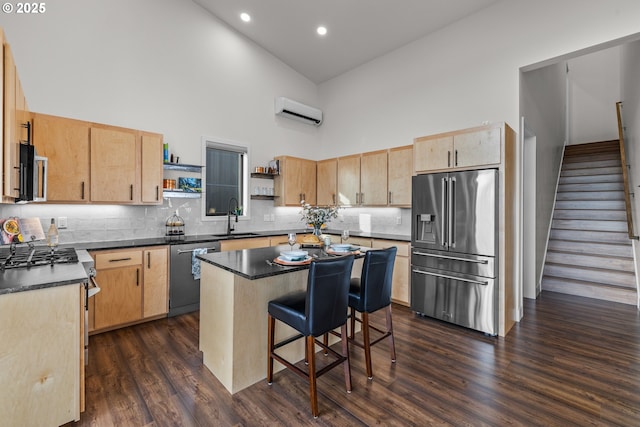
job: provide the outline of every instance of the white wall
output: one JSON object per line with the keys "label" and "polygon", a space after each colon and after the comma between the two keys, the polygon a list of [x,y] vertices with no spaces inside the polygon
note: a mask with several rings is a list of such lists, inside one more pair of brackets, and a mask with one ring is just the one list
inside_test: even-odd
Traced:
{"label": "white wall", "polygon": [[577,144],[618,139],[616,103],[621,100],[620,68],[621,64],[621,45],[586,55],[583,55],[568,61],[569,95],[569,144]]}

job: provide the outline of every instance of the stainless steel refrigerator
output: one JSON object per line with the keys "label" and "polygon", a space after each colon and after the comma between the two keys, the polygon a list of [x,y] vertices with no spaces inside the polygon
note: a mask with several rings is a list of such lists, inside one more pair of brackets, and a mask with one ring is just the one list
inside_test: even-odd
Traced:
{"label": "stainless steel refrigerator", "polygon": [[411,309],[422,315],[432,317],[494,335],[498,334],[498,176],[498,171],[494,169],[420,175],[412,177],[412,210]]}

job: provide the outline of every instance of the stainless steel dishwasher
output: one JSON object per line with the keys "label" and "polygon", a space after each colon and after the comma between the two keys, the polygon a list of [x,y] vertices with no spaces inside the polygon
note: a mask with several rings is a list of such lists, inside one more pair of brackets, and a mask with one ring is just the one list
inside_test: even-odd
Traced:
{"label": "stainless steel dishwasher", "polygon": [[195,278],[192,273],[193,255],[194,250],[201,249],[207,249],[207,253],[216,252],[220,252],[220,243],[216,241],[212,242],[206,242],[182,244],[172,244],[170,247],[170,268],[169,317],[191,312],[198,310],[200,301],[200,278]]}

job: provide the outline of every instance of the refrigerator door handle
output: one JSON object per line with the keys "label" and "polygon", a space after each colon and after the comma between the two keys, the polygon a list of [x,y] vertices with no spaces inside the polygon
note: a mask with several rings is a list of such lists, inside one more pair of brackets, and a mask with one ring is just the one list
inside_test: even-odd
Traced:
{"label": "refrigerator door handle", "polygon": [[447,178],[442,178],[441,182],[442,186],[441,199],[441,231],[441,243],[443,247],[446,247],[447,241],[446,234],[445,230],[447,229],[447,211],[446,213],[447,206],[446,202],[447,198]]}
{"label": "refrigerator door handle", "polygon": [[448,244],[450,248],[455,248],[455,234],[454,223],[456,218],[455,211],[455,190],[456,178],[452,176],[449,180],[448,208],[448,228],[447,232],[448,236]]}
{"label": "refrigerator door handle", "polygon": [[478,281],[448,275],[423,271],[422,270],[412,269],[413,272],[418,274],[435,276],[447,279],[459,281],[476,284],[483,285],[488,285],[488,282]]}
{"label": "refrigerator door handle", "polygon": [[468,262],[480,264],[488,264],[488,260],[484,259],[480,260],[473,259],[469,259],[458,257],[440,255],[421,252],[414,251],[413,254],[415,255],[431,257],[451,260]]}

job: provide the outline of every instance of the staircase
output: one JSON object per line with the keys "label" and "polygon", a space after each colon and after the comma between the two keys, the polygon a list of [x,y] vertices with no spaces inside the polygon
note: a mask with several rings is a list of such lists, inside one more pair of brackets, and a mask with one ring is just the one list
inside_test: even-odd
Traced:
{"label": "staircase", "polygon": [[632,247],[627,228],[624,189],[619,144],[618,140],[566,146],[556,200],[542,281],[542,290],[552,291],[636,305],[637,300],[635,272]]}

